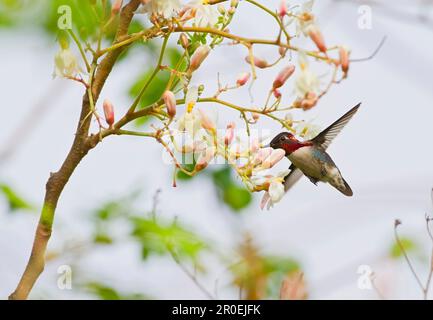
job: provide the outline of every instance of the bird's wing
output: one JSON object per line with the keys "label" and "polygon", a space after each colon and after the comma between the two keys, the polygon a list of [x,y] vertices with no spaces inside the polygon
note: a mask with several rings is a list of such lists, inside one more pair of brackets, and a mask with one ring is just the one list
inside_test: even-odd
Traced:
{"label": "bird's wing", "polygon": [[284,181],[284,187],[286,193],[303,175],[302,171],[298,168],[292,164],[289,169],[292,170],[285,176]]}
{"label": "bird's wing", "polygon": [[351,119],[358,110],[361,104],[360,103],[354,107],[341,117],[320,133],[314,138],[311,141],[316,144],[320,145],[326,150],[333,140],[341,131],[345,126]]}

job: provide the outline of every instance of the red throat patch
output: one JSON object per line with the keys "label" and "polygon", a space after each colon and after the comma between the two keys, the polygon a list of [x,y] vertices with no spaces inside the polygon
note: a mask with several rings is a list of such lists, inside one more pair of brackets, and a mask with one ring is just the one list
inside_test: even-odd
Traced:
{"label": "red throat patch", "polygon": [[292,141],[289,143],[283,143],[281,147],[284,149],[287,155],[290,154],[299,149],[306,146],[309,146],[314,145],[310,142],[304,142],[296,141]]}

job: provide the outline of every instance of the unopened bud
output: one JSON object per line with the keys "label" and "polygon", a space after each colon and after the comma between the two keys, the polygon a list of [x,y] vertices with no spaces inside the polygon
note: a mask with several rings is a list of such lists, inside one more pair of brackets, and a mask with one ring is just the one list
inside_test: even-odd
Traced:
{"label": "unopened bud", "polygon": [[117,15],[120,11],[121,8],[123,4],[123,0],[115,0],[112,5],[112,7],[111,11],[113,15]]}
{"label": "unopened bud", "polygon": [[[267,61],[265,60],[254,56],[252,60],[253,64],[257,67],[263,69],[263,68],[267,68],[269,65]],[[245,59],[247,63],[251,64],[251,57],[249,56],[248,55]]]}
{"label": "unopened bud", "polygon": [[246,84],[250,78],[250,73],[246,72],[244,72],[239,75],[236,82],[237,86],[240,87]]}
{"label": "unopened bud", "polygon": [[173,118],[176,114],[176,100],[175,96],[173,92],[169,90],[166,90],[163,95],[163,99],[167,109],[167,112],[170,118]]}
{"label": "unopened bud", "polygon": [[346,75],[349,69],[349,51],[344,47],[340,47],[339,50],[339,57],[342,71],[343,71]]}
{"label": "unopened bud", "polygon": [[111,127],[114,123],[115,118],[114,115],[114,108],[112,103],[107,99],[105,99],[103,103],[103,107],[105,118],[106,123]]}
{"label": "unopened bud", "polygon": [[280,99],[282,95],[280,91],[279,90],[275,88],[274,90],[273,88],[273,94],[276,99]]}
{"label": "unopened bud", "polygon": [[282,149],[274,149],[269,157],[268,157],[263,161],[262,166],[264,168],[271,168],[281,160],[285,157],[285,151]]}
{"label": "unopened bud", "polygon": [[251,112],[253,113],[251,114],[254,121],[257,122],[259,120],[260,116],[261,115],[255,112]]}
{"label": "unopened bud", "polygon": [[187,36],[185,35],[187,34],[182,33],[179,38],[179,42],[184,49],[187,49],[189,47],[190,43],[190,42]]}
{"label": "unopened bud", "polygon": [[226,8],[223,6],[225,5],[219,4],[217,8],[219,13],[222,15],[224,15],[226,12]]}
{"label": "unopened bud", "polygon": [[317,95],[313,92],[310,92],[306,94],[305,98],[301,101],[300,106],[303,110],[308,110],[317,105],[318,99]]}
{"label": "unopened bud", "polygon": [[271,155],[273,150],[271,147],[265,147],[267,148],[262,148],[258,150],[258,151],[255,155],[252,161],[253,165],[257,165],[261,163]]}
{"label": "unopened bud", "polygon": [[189,68],[189,72],[191,73],[197,70],[201,65],[205,59],[206,59],[210,52],[210,47],[206,45],[201,45],[201,46],[197,48],[193,55],[192,55]]}
{"label": "unopened bud", "polygon": [[308,34],[319,50],[320,51],[324,53],[328,52],[327,51],[327,48],[325,44],[323,36],[319,29],[315,26],[311,26],[309,29]]}
{"label": "unopened bud", "polygon": [[290,65],[282,69],[276,78],[273,83],[273,88],[275,89],[279,88],[284,85],[288,78],[293,74],[295,70],[295,66],[294,65]]}
{"label": "unopened bud", "polygon": [[250,151],[254,153],[258,151],[260,147],[260,143],[258,138],[253,138],[251,141],[250,147]]}
{"label": "unopened bud", "polygon": [[230,6],[236,8],[238,6],[239,2],[239,0],[231,0]]}
{"label": "unopened bud", "polygon": [[279,48],[279,52],[280,56],[284,57],[286,54],[288,50],[288,48],[281,46]]}
{"label": "unopened bud", "polygon": [[286,0],[282,0],[279,7],[278,13],[281,19],[282,18],[288,13],[288,8]]}
{"label": "unopened bud", "polygon": [[201,171],[201,170],[205,169],[215,156],[215,147],[209,147],[211,148],[207,148],[199,157],[196,163],[195,170],[197,172]]}
{"label": "unopened bud", "polygon": [[198,86],[198,95],[201,96],[205,89],[205,86],[202,84]]}
{"label": "unopened bud", "polygon": [[227,126],[226,134],[224,140],[225,145],[227,146],[231,144],[234,138],[234,135],[235,123],[231,122],[233,123],[229,123]]}
{"label": "unopened bud", "polygon": [[201,118],[201,126],[205,129],[212,132],[215,132],[216,129],[215,125],[211,119],[207,116],[203,110],[199,110]]}

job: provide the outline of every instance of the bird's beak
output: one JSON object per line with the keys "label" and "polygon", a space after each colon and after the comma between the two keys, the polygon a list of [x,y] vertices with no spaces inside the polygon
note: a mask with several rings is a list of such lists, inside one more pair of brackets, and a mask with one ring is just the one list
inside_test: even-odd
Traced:
{"label": "bird's beak", "polygon": [[270,147],[270,143],[268,144],[267,144],[261,147],[264,148],[269,148]]}

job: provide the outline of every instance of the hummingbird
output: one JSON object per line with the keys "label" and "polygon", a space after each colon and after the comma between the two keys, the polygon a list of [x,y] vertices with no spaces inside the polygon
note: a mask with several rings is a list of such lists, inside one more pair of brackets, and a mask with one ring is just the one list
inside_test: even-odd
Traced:
{"label": "hummingbird", "polygon": [[290,171],[284,179],[284,184],[286,193],[304,174],[315,186],[319,182],[329,183],[343,194],[347,196],[352,196],[353,192],[349,185],[344,179],[340,171],[332,159],[326,151],[333,139],[337,136],[358,110],[360,106],[360,103],[345,114],[311,140],[303,141],[298,140],[292,133],[286,132],[279,133],[271,142],[270,145],[273,149],[284,149],[287,158],[291,161]]}

